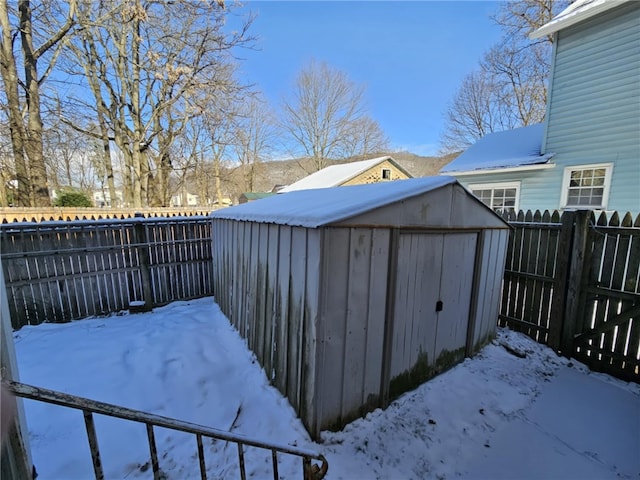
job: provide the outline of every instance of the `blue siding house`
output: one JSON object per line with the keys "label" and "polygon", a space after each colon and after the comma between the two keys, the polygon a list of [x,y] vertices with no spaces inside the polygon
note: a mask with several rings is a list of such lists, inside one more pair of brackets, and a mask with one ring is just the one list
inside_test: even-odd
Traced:
{"label": "blue siding house", "polygon": [[546,117],[545,123],[487,135],[442,169],[440,173],[454,176],[482,200],[493,208],[534,210],[587,208],[600,210],[640,213],[640,2],[632,0],[577,0],[550,22],[532,34],[532,38],[553,34],[555,38]]}

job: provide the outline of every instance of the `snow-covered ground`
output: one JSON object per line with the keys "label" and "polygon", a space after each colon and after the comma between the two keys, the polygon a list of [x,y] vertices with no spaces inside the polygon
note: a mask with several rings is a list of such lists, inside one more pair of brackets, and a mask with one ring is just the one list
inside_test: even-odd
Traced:
{"label": "snow-covered ground", "polygon": [[[22,382],[251,436],[255,438],[317,450],[328,458],[330,479],[518,478],[599,479],[640,477],[640,385],[626,383],[602,374],[590,373],[584,366],[555,355],[551,350],[519,334],[500,329],[496,340],[476,356],[399,398],[385,411],[377,410],[349,425],[341,432],[322,432],[322,443],[313,443],[285,398],[272,388],[257,362],[211,297],[188,302],[177,302],[149,313],[82,320],[67,324],[48,324],[23,328],[14,335]],[[32,452],[40,479],[90,479],[93,475],[82,415],[77,411],[25,400]],[[97,415],[96,428],[107,478],[152,478],[144,426]],[[199,477],[194,436],[159,429],[156,434],[161,468],[169,480]],[[210,478],[239,478],[236,447],[220,441],[206,441],[205,452]],[[250,478],[272,478],[268,455],[249,448],[245,456]],[[302,478],[299,460],[282,460],[280,478]]]}

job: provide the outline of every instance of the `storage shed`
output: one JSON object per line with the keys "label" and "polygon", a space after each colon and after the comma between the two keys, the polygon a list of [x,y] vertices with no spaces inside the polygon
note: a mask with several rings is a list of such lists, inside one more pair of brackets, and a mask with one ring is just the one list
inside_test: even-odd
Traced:
{"label": "storage shed", "polygon": [[338,429],[354,419],[378,407],[385,407],[389,401],[479,350],[495,333],[509,228],[502,219],[471,194],[452,177],[440,176],[373,184],[292,192],[213,212],[214,291],[218,304],[248,343],[272,382],[288,399],[314,438],[324,429]]}

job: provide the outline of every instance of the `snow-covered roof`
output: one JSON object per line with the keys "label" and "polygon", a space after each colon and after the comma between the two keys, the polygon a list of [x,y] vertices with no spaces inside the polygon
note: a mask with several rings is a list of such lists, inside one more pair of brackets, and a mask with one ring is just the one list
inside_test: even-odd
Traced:
{"label": "snow-covered roof", "polygon": [[556,16],[549,22],[530,34],[530,38],[535,39],[543,36],[548,35],[583,21],[603,12],[624,4],[631,0],[577,0]]}
{"label": "snow-covered roof", "polygon": [[457,182],[456,178],[445,176],[434,176],[386,182],[351,186],[336,187],[328,189],[316,189],[295,191],[282,195],[275,195],[256,202],[247,203],[215,211],[210,215],[217,218],[265,223],[273,223],[314,228],[344,220],[389,204],[404,200]]}
{"label": "snow-covered roof", "polygon": [[342,185],[349,180],[385,161],[390,161],[398,168],[404,171],[390,156],[385,156],[367,160],[330,166],[320,170],[278,191],[278,193],[285,193],[294,191],[311,189],[326,188]]}
{"label": "snow-covered roof", "polygon": [[489,134],[479,140],[451,162],[441,169],[439,173],[457,173],[481,170],[513,168],[541,164],[546,164],[554,154],[550,153],[542,155],[541,150],[544,128],[544,123],[534,125],[506,131]]}

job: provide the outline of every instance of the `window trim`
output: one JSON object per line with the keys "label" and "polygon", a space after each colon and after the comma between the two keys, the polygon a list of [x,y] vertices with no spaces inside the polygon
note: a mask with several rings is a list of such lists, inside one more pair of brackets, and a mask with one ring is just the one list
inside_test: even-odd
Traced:
{"label": "window trim", "polygon": [[[561,191],[560,209],[583,209],[606,210],[607,208],[613,172],[613,162],[608,163],[584,164],[567,166],[564,169]],[[571,176],[571,172],[579,170],[591,170],[604,167],[605,171],[605,179],[601,205],[567,205],[569,188]]]}
{"label": "window trim", "polygon": [[[392,169],[390,168],[385,167],[381,168],[381,180],[386,181],[390,181],[392,178]],[[387,171],[389,172],[389,177],[387,178],[384,177],[384,172]]]}
{"label": "window trim", "polygon": [[[492,189],[492,202],[493,200],[493,190],[498,189],[516,188],[516,193],[515,204],[513,208],[516,213],[519,211],[520,200],[521,186],[521,181],[515,181],[513,182],[502,182],[480,183],[469,184],[467,188],[472,194],[474,189],[477,190],[485,190]],[[489,208],[495,209],[496,207],[489,206]]]}

